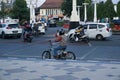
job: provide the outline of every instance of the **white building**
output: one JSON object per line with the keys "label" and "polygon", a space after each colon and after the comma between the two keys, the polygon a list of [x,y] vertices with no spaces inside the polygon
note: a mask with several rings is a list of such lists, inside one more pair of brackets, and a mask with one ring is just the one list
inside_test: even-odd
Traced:
{"label": "white building", "polygon": [[50,18],[63,18],[63,14],[60,8],[62,3],[64,0],[46,0],[40,7],[40,16],[46,16]]}

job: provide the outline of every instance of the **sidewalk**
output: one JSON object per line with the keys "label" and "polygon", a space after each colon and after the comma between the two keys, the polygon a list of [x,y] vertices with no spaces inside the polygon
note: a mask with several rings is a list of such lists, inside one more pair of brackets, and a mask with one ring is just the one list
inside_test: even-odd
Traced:
{"label": "sidewalk", "polygon": [[91,61],[74,61],[56,60],[48,60],[30,59],[26,59],[8,58],[3,58],[1,59],[0,60],[0,80],[120,80],[120,62],[109,62]]}

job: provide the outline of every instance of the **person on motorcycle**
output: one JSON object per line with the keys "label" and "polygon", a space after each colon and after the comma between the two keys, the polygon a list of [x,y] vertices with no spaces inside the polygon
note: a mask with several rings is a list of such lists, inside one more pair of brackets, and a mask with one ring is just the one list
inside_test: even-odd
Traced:
{"label": "person on motorcycle", "polygon": [[26,38],[27,33],[32,32],[32,29],[30,25],[26,20],[23,25],[24,26],[24,30],[23,37]]}
{"label": "person on motorcycle", "polygon": [[55,42],[58,42],[59,45],[58,46],[54,48],[54,58],[58,59],[60,56],[58,55],[58,51],[61,50],[65,49],[64,50],[67,48],[67,37],[63,34],[65,34],[65,31],[60,31],[59,34],[60,35],[55,38]]}
{"label": "person on motorcycle", "polygon": [[75,37],[79,38],[83,36],[84,34],[84,28],[81,24],[75,31],[75,33],[74,37],[77,38]]}

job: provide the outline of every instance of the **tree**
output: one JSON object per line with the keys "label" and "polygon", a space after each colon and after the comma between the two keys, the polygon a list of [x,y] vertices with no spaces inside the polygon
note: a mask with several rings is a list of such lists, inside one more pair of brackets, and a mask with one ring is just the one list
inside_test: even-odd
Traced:
{"label": "tree", "polygon": [[13,4],[12,12],[11,16],[12,18],[16,18],[20,20],[18,21],[24,20],[22,19],[29,20],[30,12],[29,14],[29,9],[27,8],[27,4],[25,0],[15,0],[15,2]]}
{"label": "tree", "polygon": [[65,16],[70,17],[72,9],[72,0],[64,0],[64,2],[62,4],[61,9],[64,15],[67,15]]}
{"label": "tree", "polygon": [[[64,2],[62,3],[61,10],[64,12],[62,13],[68,17],[72,16],[71,15],[72,7],[72,0],[64,0]],[[77,0],[77,5],[81,6],[84,0]]]}
{"label": "tree", "polygon": [[92,3],[92,0],[84,0],[85,3]]}
{"label": "tree", "polygon": [[4,19],[2,20],[4,20],[6,12],[5,14],[5,4],[2,0],[1,2],[1,8],[0,17]]}
{"label": "tree", "polygon": [[120,16],[120,0],[117,5],[117,14],[119,18]]}
{"label": "tree", "polygon": [[105,14],[104,12],[105,16],[106,17],[112,19],[115,15],[116,17],[116,14],[114,8],[114,3],[113,5],[112,0],[107,0],[105,3],[104,9],[105,7]]}
{"label": "tree", "polygon": [[103,1],[102,0],[99,4],[98,2],[97,9],[97,13],[98,17],[97,15],[98,19],[106,18],[105,17],[105,6],[104,8],[105,5]]}

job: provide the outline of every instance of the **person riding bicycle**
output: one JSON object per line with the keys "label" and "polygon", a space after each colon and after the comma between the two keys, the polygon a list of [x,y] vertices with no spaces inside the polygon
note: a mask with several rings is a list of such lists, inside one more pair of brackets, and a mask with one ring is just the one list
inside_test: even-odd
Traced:
{"label": "person riding bicycle", "polygon": [[60,31],[59,34],[60,35],[56,37],[55,42],[60,42],[58,43],[59,45],[58,46],[54,48],[54,58],[58,59],[60,56],[58,55],[58,51],[61,50],[65,50],[67,47],[67,37],[63,34],[65,34],[65,31]]}

